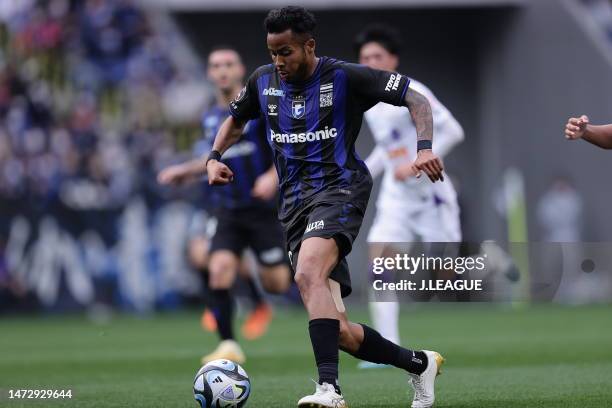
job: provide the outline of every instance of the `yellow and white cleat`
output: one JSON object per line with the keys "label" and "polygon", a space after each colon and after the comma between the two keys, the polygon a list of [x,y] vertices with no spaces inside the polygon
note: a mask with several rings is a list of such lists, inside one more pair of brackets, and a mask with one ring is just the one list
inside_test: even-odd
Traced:
{"label": "yellow and white cleat", "polygon": [[428,364],[424,372],[420,375],[414,374],[410,374],[410,381],[414,389],[414,396],[411,408],[429,408],[433,406],[435,399],[435,382],[436,378],[441,372],[441,367],[445,360],[438,352],[433,351],[423,350],[428,359]]}
{"label": "yellow and white cleat", "polygon": [[240,346],[236,341],[232,340],[225,340],[220,342],[216,349],[211,353],[201,358],[201,363],[204,365],[211,361],[220,359],[224,359],[232,361],[242,365],[246,361],[246,357],[243,351]]}
{"label": "yellow and white cleat", "polygon": [[326,383],[320,384],[316,383],[315,393],[301,398],[298,402],[298,408],[348,408],[343,396],[337,393],[333,385]]}

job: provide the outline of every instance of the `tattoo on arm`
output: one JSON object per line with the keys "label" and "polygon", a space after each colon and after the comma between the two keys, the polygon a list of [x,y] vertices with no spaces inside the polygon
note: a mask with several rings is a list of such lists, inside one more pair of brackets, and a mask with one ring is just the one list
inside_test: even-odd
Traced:
{"label": "tattoo on arm", "polygon": [[418,92],[410,88],[407,89],[405,96],[405,104],[409,110],[417,132],[417,140],[432,140],[433,136],[433,120],[431,107],[427,98]]}

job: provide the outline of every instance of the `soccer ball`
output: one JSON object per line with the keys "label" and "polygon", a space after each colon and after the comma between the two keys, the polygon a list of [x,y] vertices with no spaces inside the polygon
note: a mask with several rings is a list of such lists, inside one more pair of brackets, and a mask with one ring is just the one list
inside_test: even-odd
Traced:
{"label": "soccer ball", "polygon": [[195,377],[193,387],[194,397],[201,408],[239,408],[244,407],[250,394],[251,386],[249,378],[245,370],[238,364],[226,359],[218,359],[210,362],[200,368]]}

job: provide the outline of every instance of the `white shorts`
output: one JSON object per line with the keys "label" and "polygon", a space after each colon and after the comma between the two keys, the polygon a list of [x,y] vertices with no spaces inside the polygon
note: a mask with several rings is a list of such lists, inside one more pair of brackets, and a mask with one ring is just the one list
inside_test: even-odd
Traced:
{"label": "white shorts", "polygon": [[368,234],[367,241],[371,243],[380,242],[460,242],[462,238],[460,222],[460,213],[456,198],[453,196],[436,204],[432,203],[421,203],[417,206],[403,206],[399,205],[387,206],[377,206],[377,212],[372,226]]}

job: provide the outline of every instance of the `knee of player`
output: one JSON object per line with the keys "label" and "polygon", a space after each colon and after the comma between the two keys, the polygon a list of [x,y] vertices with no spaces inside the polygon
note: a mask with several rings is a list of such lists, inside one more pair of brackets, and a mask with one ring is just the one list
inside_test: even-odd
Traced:
{"label": "knee of player", "polygon": [[298,268],[295,275],[295,280],[298,287],[302,293],[307,292],[317,287],[323,286],[326,284],[327,278],[320,275],[317,270],[307,267],[302,268]]}
{"label": "knee of player", "polygon": [[233,283],[235,279],[236,275],[236,270],[235,266],[230,263],[220,262],[210,262],[209,269],[209,284],[212,289],[226,289],[230,287]]}
{"label": "knee of player", "polygon": [[236,256],[232,254],[224,253],[213,253],[210,260],[209,265],[209,269],[212,274],[225,274],[229,273],[233,274],[237,273],[239,266],[238,260]]}
{"label": "knee of player", "polygon": [[296,270],[296,274],[305,274],[309,276],[313,280],[322,282],[326,282],[328,275],[327,267],[323,259],[313,252],[309,254],[301,254],[300,253]]}
{"label": "knee of player", "polygon": [[284,265],[273,267],[267,270],[263,270],[261,276],[261,282],[263,287],[267,292],[276,294],[280,294],[284,293],[289,289],[290,283],[290,273],[288,267]]}
{"label": "knee of player", "polygon": [[234,278],[227,275],[219,274],[209,273],[209,287],[214,290],[230,289],[233,284]]}

